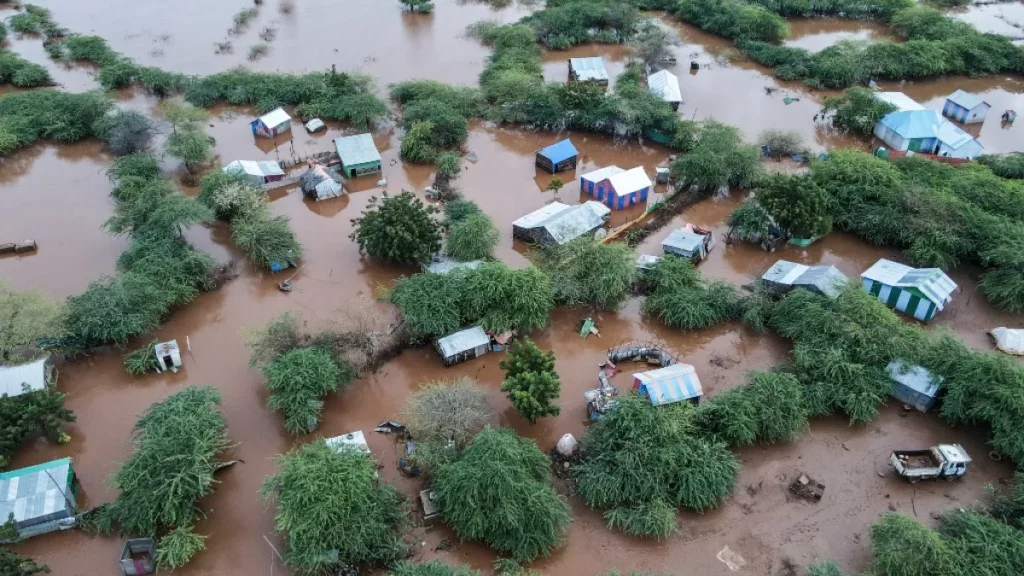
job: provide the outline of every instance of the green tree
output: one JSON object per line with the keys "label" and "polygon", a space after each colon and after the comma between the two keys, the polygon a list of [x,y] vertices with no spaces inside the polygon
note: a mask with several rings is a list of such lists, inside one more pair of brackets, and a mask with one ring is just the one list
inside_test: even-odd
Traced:
{"label": "green tree", "polygon": [[871,526],[870,531],[875,560],[875,568],[887,576],[936,576],[955,573],[950,549],[937,533],[922,525],[915,520],[899,513],[886,513],[879,522]]}
{"label": "green tree", "polygon": [[423,121],[411,124],[401,142],[400,151],[400,156],[403,160],[414,163],[427,164],[435,162],[441,152],[432,144],[432,133],[434,129],[433,122]]}
{"label": "green tree", "polygon": [[281,355],[264,367],[263,372],[270,395],[267,402],[269,408],[283,412],[285,419],[285,428],[293,434],[307,433],[317,429],[325,395],[338,389],[340,385],[349,383],[354,376],[354,370],[337,362],[328,351],[313,347],[306,347],[292,350]]}
{"label": "green tree", "polygon": [[260,492],[267,501],[276,501],[275,527],[286,536],[285,563],[297,574],[310,576],[337,572],[340,568],[357,564],[385,563],[403,557],[407,551],[401,536],[408,524],[408,510],[401,495],[391,486],[378,483],[376,466],[370,456],[350,446],[330,446],[323,440],[316,440],[293,449],[276,460],[279,471],[267,477]]}
{"label": "green tree", "polygon": [[445,249],[448,254],[459,261],[467,261],[489,259],[493,258],[493,252],[499,241],[499,234],[489,216],[480,212],[464,218],[452,224],[448,233],[445,243]]}
{"label": "green tree", "polygon": [[188,173],[192,173],[193,169],[213,159],[213,147],[208,136],[201,131],[185,130],[176,130],[167,138],[167,150],[170,155],[182,161]]}
{"label": "green tree", "polygon": [[838,128],[844,131],[856,133],[865,136],[871,136],[875,126],[882,117],[895,110],[895,106],[876,98],[872,90],[860,87],[848,88],[842,96],[826,98],[823,107],[823,112],[831,118],[831,122]]}
{"label": "green tree", "polygon": [[56,339],[65,335],[62,306],[51,301],[38,292],[22,292],[16,291],[3,281],[0,281],[0,364],[21,362],[31,360],[43,354],[39,342],[44,339]]}
{"label": "green tree", "polygon": [[551,403],[560,395],[560,381],[555,370],[555,359],[553,351],[542,352],[532,341],[525,337],[511,344],[506,359],[499,362],[499,367],[506,372],[501,388],[520,415],[534,423],[541,417],[560,414],[560,407]]}
{"label": "green tree", "polygon": [[638,24],[628,44],[631,55],[646,66],[654,67],[665,62],[668,57],[672,56],[672,47],[679,45],[679,40],[661,27],[651,20],[644,20]]}
{"label": "green tree", "polygon": [[809,176],[779,175],[768,176],[758,188],[756,194],[757,200],[783,229],[788,231],[798,238],[819,238],[831,231],[832,221],[829,210],[829,200],[825,191],[814,183]]}
{"label": "green tree", "polygon": [[743,143],[740,133],[736,128],[708,120],[700,126],[692,149],[689,153],[680,155],[670,166],[670,173],[673,181],[685,185],[695,185],[702,190],[711,191],[724,187],[749,188],[761,178],[763,171],[760,165],[757,147]]}
{"label": "green tree", "polygon": [[550,460],[532,440],[517,436],[514,431],[485,428],[469,444],[457,460],[436,470],[433,485],[439,506],[446,522],[460,539],[481,541],[499,553],[509,555],[517,561],[524,562],[547,554],[560,545],[570,520],[569,506],[550,486]]}
{"label": "green tree", "polygon": [[605,518],[611,528],[636,536],[664,538],[677,531],[676,508],[681,507],[699,511],[714,508],[730,494],[735,484],[739,464],[723,443],[712,441],[695,434],[691,421],[693,409],[687,402],[653,407],[641,396],[632,394],[621,398],[618,405],[589,428],[582,442],[583,462],[573,469],[579,493],[591,507],[605,510]]}
{"label": "green tree", "polygon": [[654,314],[669,326],[685,330],[704,328],[739,317],[742,312],[741,300],[733,285],[719,281],[707,282],[688,259],[674,257],[664,257],[657,262],[648,277],[650,292],[643,304],[645,313]]}
{"label": "green tree", "polygon": [[739,446],[756,442],[767,443],[795,440],[800,432],[807,427],[808,411],[803,398],[803,387],[794,375],[780,372],[754,372],[749,373],[747,382],[702,403],[697,409],[694,416],[694,424],[703,433],[734,446]]}
{"label": "green tree", "polygon": [[355,229],[350,238],[357,241],[359,248],[373,258],[387,263],[412,264],[427,260],[441,248],[440,224],[432,218],[437,208],[424,204],[422,200],[408,190],[396,196],[390,196],[384,193],[381,198],[372,197],[360,217],[351,221]]}
{"label": "green tree", "polygon": [[413,101],[403,108],[403,126],[408,130],[415,124],[421,122],[429,122],[433,124],[433,128],[430,132],[429,144],[433,147],[439,149],[449,149],[461,147],[468,138],[467,118],[461,114],[449,104],[437,99],[430,98]]}
{"label": "green tree", "polygon": [[542,253],[540,267],[551,277],[556,301],[571,306],[591,305],[607,309],[616,309],[623,303],[636,278],[636,268],[633,253],[626,243],[598,243],[589,238],[580,238],[563,245],[549,248]]}
{"label": "green tree", "polygon": [[557,197],[557,195],[561,188],[565,185],[563,181],[558,177],[554,176],[549,183],[546,189],[553,192],[553,195]]}
{"label": "green tree", "polygon": [[34,560],[19,555],[3,546],[0,546],[0,574],[7,576],[31,576],[50,573],[50,569],[47,566],[38,564]]}
{"label": "green tree", "polygon": [[0,469],[6,467],[17,450],[28,439],[41,432],[53,442],[64,443],[71,439],[63,430],[64,424],[74,422],[76,418],[72,412],[64,406],[65,394],[52,390],[43,390],[18,395],[13,397],[0,396],[0,422],[5,423],[0,429]]}

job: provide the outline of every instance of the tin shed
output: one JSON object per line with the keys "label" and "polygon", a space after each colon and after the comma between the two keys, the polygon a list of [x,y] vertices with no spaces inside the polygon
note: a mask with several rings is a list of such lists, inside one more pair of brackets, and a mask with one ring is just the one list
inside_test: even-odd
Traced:
{"label": "tin shed", "polygon": [[422,267],[425,272],[439,274],[446,274],[457,269],[466,269],[470,270],[475,269],[482,264],[481,260],[468,261],[464,262],[455,260],[447,257],[435,257],[431,262],[422,264]]}
{"label": "tin shed", "polygon": [[569,138],[548,146],[536,152],[535,161],[536,165],[547,172],[554,174],[561,171],[575,169],[577,164],[578,152]]}
{"label": "tin shed", "polygon": [[633,389],[648,398],[652,405],[657,406],[684,401],[689,401],[695,404],[698,403],[703,394],[700,382],[696,374],[694,366],[687,364],[677,363],[666,367],[644,372],[633,374],[634,380]]}
{"label": "tin shed", "polygon": [[648,89],[650,93],[660,98],[671,106],[673,110],[677,110],[682,101],[678,77],[666,70],[662,70],[653,74],[647,76]]}
{"label": "tin shed", "polygon": [[673,230],[662,243],[663,252],[691,260],[696,264],[706,258],[708,254],[715,244],[713,232],[695,226],[688,223],[684,228]]}
{"label": "tin shed", "polygon": [[942,112],[943,115],[966,124],[975,123],[979,123],[984,121],[991,106],[980,97],[959,89],[946,98]]}
{"label": "tin shed", "polygon": [[449,367],[457,363],[463,362],[484,355],[490,351],[490,338],[480,326],[472,326],[439,338],[435,342],[435,348],[442,359],[445,366]]}
{"label": "tin shed", "polygon": [[56,383],[57,372],[49,356],[31,362],[15,365],[6,365],[0,366],[0,397],[5,396],[15,397],[30,392],[41,391]]}
{"label": "tin shed", "polygon": [[172,340],[155,345],[155,352],[158,368],[158,372],[163,372],[169,370],[176,373],[178,368],[182,366],[180,351],[176,340]]}
{"label": "tin shed", "polygon": [[613,165],[581,175],[581,190],[612,209],[622,209],[647,200],[648,195],[653,184],[642,167],[636,167],[627,171]]}
{"label": "tin shed", "polygon": [[885,259],[881,259],[861,275],[863,290],[885,302],[890,307],[908,314],[919,320],[926,322],[930,320],[952,300],[951,294],[959,288],[941,269],[935,268],[917,269]]}
{"label": "tin shed", "polygon": [[569,69],[570,77],[573,81],[586,82],[592,82],[602,86],[607,86],[609,82],[609,77],[602,58],[600,57],[586,57],[582,58],[569,58]]}
{"label": "tin shed", "polygon": [[572,240],[592,233],[604,226],[610,216],[610,208],[592,200],[583,204],[570,206],[558,202],[554,202],[520,218],[513,222],[513,237],[544,246],[555,245],[562,245]]}
{"label": "tin shed", "polygon": [[381,157],[369,133],[336,138],[334,142],[336,150],[341,162],[343,176],[351,178],[381,172]]}
{"label": "tin shed", "polygon": [[346,434],[326,439],[325,441],[329,447],[337,449],[343,446],[349,446],[357,449],[367,454],[371,453],[363,432],[357,430]]}
{"label": "tin shed", "polygon": [[74,527],[77,509],[77,482],[70,458],[64,458],[24,468],[0,473],[0,518],[7,519],[13,513],[16,531],[23,538]]}
{"label": "tin shed", "polygon": [[936,401],[943,378],[939,376],[934,375],[921,366],[908,364],[900,360],[894,360],[888,364],[886,370],[890,377],[895,383],[893,397],[906,404],[922,412],[926,412],[933,406]]}
{"label": "tin shed", "polygon": [[257,118],[249,124],[254,135],[263,137],[272,138],[282,133],[290,131],[291,127],[291,117],[283,109],[279,107]]}
{"label": "tin shed", "polygon": [[761,280],[763,284],[776,293],[783,294],[796,287],[802,287],[833,299],[838,296],[843,286],[850,280],[834,266],[828,265],[809,266],[783,260],[779,260],[761,276]]}
{"label": "tin shed", "polygon": [[273,161],[263,161],[235,160],[223,168],[223,172],[245,176],[247,181],[255,185],[260,186],[271,182],[275,182],[284,178],[285,174],[278,163]]}

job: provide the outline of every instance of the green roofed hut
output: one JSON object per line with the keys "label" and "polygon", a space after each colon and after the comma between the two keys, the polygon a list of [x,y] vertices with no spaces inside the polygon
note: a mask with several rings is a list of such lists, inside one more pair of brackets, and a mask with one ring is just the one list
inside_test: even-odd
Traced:
{"label": "green roofed hut", "polygon": [[15,526],[20,538],[26,538],[58,530],[65,530],[75,526],[75,515],[78,511],[77,500],[78,485],[71,458],[64,458],[28,467],[0,473],[0,516],[5,522],[13,513]]}
{"label": "green roofed hut", "polygon": [[382,167],[382,160],[370,134],[365,133],[352,136],[339,137],[334,140],[335,147],[341,163],[342,175],[347,178],[353,178],[369,174],[381,173]]}
{"label": "green roofed hut", "polygon": [[952,300],[951,296],[958,288],[951,278],[938,268],[924,268],[918,269],[885,259],[881,259],[861,275],[863,290],[885,302],[890,307],[910,315],[923,322],[929,321]]}

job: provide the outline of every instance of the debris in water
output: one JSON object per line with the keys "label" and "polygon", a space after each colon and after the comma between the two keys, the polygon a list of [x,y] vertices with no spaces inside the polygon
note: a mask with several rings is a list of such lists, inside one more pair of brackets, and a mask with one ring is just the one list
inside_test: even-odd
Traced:
{"label": "debris in water", "polygon": [[718,552],[716,556],[718,560],[726,564],[726,565],[731,571],[736,572],[740,571],[746,564],[745,559],[740,555],[732,550],[726,545],[723,549]]}
{"label": "debris in water", "polygon": [[478,156],[474,151],[470,151],[466,156],[467,161],[474,163],[478,162],[479,161],[479,157]]}
{"label": "debris in water", "polygon": [[0,244],[0,254],[19,253],[31,252],[37,250],[37,243],[33,240],[26,240],[21,242]]}
{"label": "debris in water", "polygon": [[814,480],[806,474],[802,474],[791,482],[788,488],[789,492],[799,498],[815,503],[820,501],[823,495],[825,485]]}

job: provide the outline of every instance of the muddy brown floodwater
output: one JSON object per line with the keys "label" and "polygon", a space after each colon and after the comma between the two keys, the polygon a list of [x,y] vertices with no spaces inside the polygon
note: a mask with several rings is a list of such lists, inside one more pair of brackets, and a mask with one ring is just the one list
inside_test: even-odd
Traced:
{"label": "muddy brown floodwater", "polygon": [[876,22],[851,20],[836,18],[810,18],[806,19],[792,19],[788,21],[790,32],[788,38],[783,44],[793,47],[802,48],[812,52],[817,52],[844,40],[857,40],[877,42],[889,41],[894,42],[901,41],[885,25]]}
{"label": "muddy brown floodwater", "polygon": [[[292,188],[271,193],[273,212],[288,216],[307,253],[290,295],[276,290],[277,278],[242,263],[240,278],[173,313],[155,336],[192,342],[180,374],[130,377],[124,371],[119,349],[60,365],[60,386],[77,416],[68,445],[33,442],[16,454],[15,467],[72,455],[90,504],[115,498],[104,482],[130,452],[126,441],[139,412],[187,384],[211,384],[221,391],[235,457],[245,462],[221,473],[215,493],[200,504],[210,512],[197,529],[208,536],[207,549],[178,574],[284,574],[264,539],[283,545],[273,528],[273,511],[257,496],[262,479],[274,469],[274,457],[314,437],[293,438],[284,432],[280,417],[265,408],[266,394],[260,375],[249,368],[240,330],[291,309],[300,311],[309,331],[328,326],[386,325],[396,321],[394,309],[373,299],[376,288],[413,271],[365,261],[349,238],[351,222],[380,189],[374,176],[351,181],[349,196],[313,204]],[[934,415],[901,415],[892,404],[871,424],[851,427],[840,418],[816,419],[796,443],[739,450],[743,465],[736,493],[719,509],[705,514],[681,513],[681,533],[661,542],[640,541],[606,529],[600,515],[572,497],[574,520],[563,548],[532,566],[550,574],[598,575],[610,569],[713,575],[733,573],[718,557],[726,547],[745,563],[741,573],[775,575],[789,562],[799,566],[830,557],[852,572],[870,566],[868,527],[883,512],[894,508],[928,523],[933,512],[985,498],[985,486],[1011,475],[1011,465],[986,460],[985,431],[947,427]],[[116,48],[143,62],[186,72],[207,73],[245,62],[244,52],[260,29],[277,20],[270,56],[254,64],[257,69],[315,70],[332,64],[373,74],[380,84],[422,76],[472,85],[482,68],[488,50],[461,35],[467,24],[485,18],[513,21],[530,9],[519,3],[497,11],[483,4],[440,0],[434,16],[403,14],[395,3],[379,0],[303,1],[289,14],[280,14],[278,0],[266,0],[248,31],[233,37],[235,54],[214,55],[212,43],[225,37],[233,14],[250,4],[111,0],[102,14],[83,4],[60,0],[45,3],[65,26],[106,36]],[[489,391],[502,423],[550,448],[563,433],[585,434],[583,391],[593,387],[605,349],[622,339],[660,339],[696,368],[709,396],[738,385],[750,369],[767,369],[787,357],[789,344],[770,333],[758,334],[734,322],[695,332],[674,331],[641,314],[641,301],[633,298],[620,310],[595,315],[602,336],[580,339],[576,326],[590,311],[556,309],[550,327],[533,335],[539,345],[554,349],[562,382],[561,415],[532,425],[520,419],[500,392],[499,354],[445,369],[430,348],[413,348],[326,401],[320,435],[331,436],[358,429],[368,432],[381,420],[395,418],[408,395],[426,380],[464,375],[475,377]],[[107,235],[100,227],[112,210],[105,170],[111,160],[96,142],[68,146],[46,143],[16,154],[0,163],[1,229],[15,238],[35,237],[41,250],[29,257],[0,259],[0,276],[18,288],[38,288],[57,298],[81,292],[89,282],[111,272],[127,241]],[[480,160],[465,163],[457,184],[493,218],[502,235],[497,257],[515,267],[528,265],[528,248],[511,239],[511,221],[555,199],[546,189],[551,177],[533,167],[535,150],[569,135],[582,154],[576,175],[558,174],[566,184],[556,197],[563,203],[583,202],[575,176],[608,164],[652,170],[670,154],[665,147],[618,143],[602,135],[531,133],[474,122],[467,146]],[[676,50],[686,117],[713,118],[739,127],[749,140],[768,127],[798,130],[815,149],[865,143],[836,136],[813,122],[824,95],[775,80],[768,71],[736,56],[729,42],[685,25],[665,21],[686,39]],[[880,257],[900,256],[837,231],[805,249],[786,246],[771,255],[753,246],[720,244],[700,267],[704,274],[739,285],[751,282],[777,259],[832,263],[853,278]],[[309,136],[297,123],[290,138],[255,142],[248,129],[249,109],[217,108],[210,122],[219,159],[298,159],[330,148],[331,138],[357,130],[333,123],[326,134]],[[55,575],[110,575],[122,541],[69,532],[36,537],[18,549],[49,565]],[[964,481],[910,486],[888,474],[888,451],[958,441],[978,457]],[[985,331],[996,325],[1020,326],[1024,318],[995,311],[976,293],[976,269],[951,272],[964,289],[934,324],[952,328],[972,347],[992,349]],[[390,191],[421,190],[432,181],[431,169],[398,161],[399,134],[385,130],[374,133]],[[644,242],[639,251],[659,254],[661,239],[687,220],[726,234],[725,219],[746,195],[736,192],[694,206]],[[434,549],[452,533],[442,527],[414,531],[415,556],[467,563],[488,573],[494,555],[479,544],[463,543],[444,553]],[[957,84],[1013,104],[1022,88],[1016,80],[954,80],[907,84],[907,91],[930,107]],[[626,63],[622,47],[593,46],[545,55],[545,76],[564,79],[568,55],[605,55],[614,74]],[[393,439],[369,432],[369,445],[383,466],[381,476],[413,498],[421,484],[398,475]],[[220,223],[188,230],[189,239],[222,262],[240,255]],[[827,486],[818,504],[788,500],[786,484],[803,472]],[[822,43],[865,32],[818,23],[795,26]],[[157,101],[129,90],[118,93],[119,103],[158,117]],[[88,89],[88,72],[75,68],[58,77],[69,89]],[[981,137],[1012,150],[1012,131],[992,133],[986,122]],[[45,64],[30,39],[15,39],[13,47]],[[640,213],[639,208],[613,215],[616,225]],[[614,379],[621,388],[629,387],[629,369]],[[702,65],[696,76],[687,73],[691,59]],[[166,160],[171,175],[180,168]]]}

